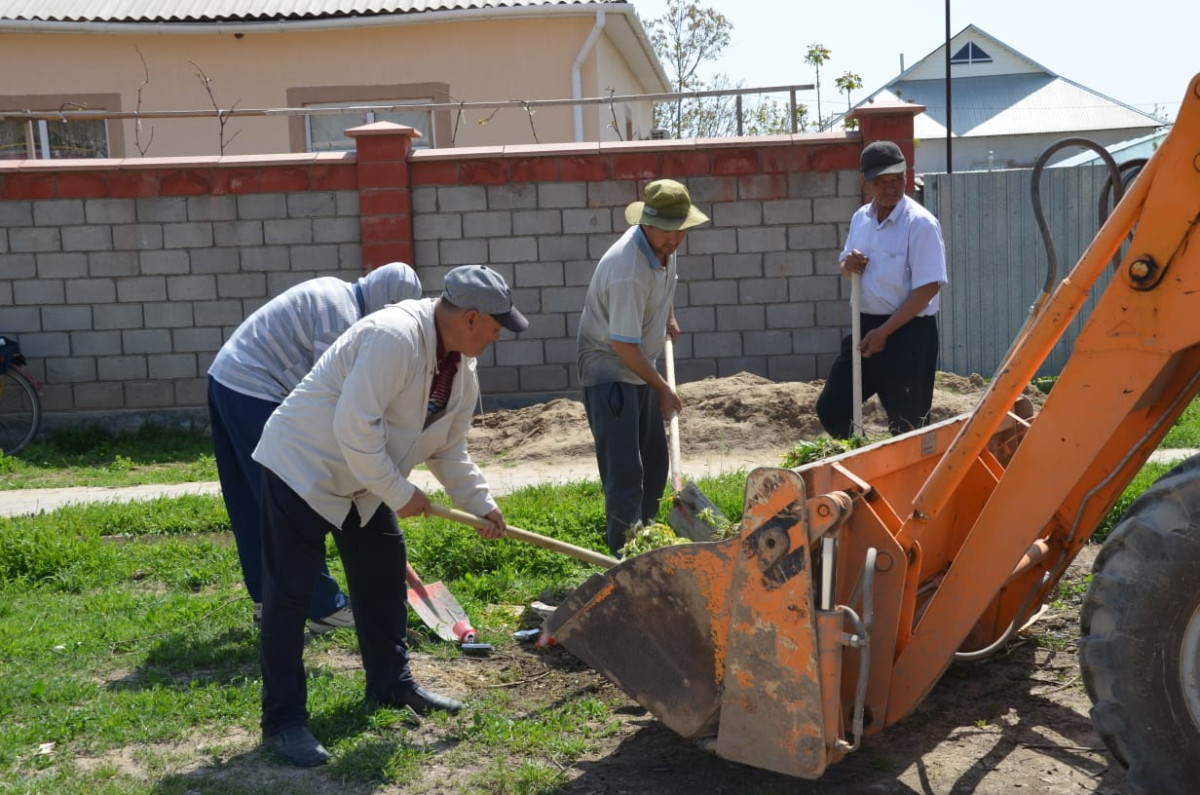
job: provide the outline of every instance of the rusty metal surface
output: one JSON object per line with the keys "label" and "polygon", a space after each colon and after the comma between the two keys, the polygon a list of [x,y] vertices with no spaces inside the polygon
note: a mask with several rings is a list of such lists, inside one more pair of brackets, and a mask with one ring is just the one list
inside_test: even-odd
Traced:
{"label": "rusty metal surface", "polygon": [[711,746],[722,757],[796,776],[814,778],[823,771],[839,727],[832,725],[827,737],[823,686],[839,692],[838,682],[821,682],[808,535],[807,508],[803,480],[788,469],[757,469],[750,475],[741,535],[726,541],[673,546],[640,555],[588,580],[558,608],[546,627],[557,641],[623,689],[672,730],[687,738],[717,737]]}
{"label": "rusty metal surface", "polygon": [[733,538],[725,542],[681,545],[655,550],[626,560],[606,572],[592,577],[558,607],[546,626],[549,633],[567,649],[623,689],[671,729],[686,738],[712,736],[716,731],[730,603],[729,588],[739,540]]}
{"label": "rusty metal surface", "polygon": [[[790,470],[755,469],[747,484],[747,512],[731,589],[734,594],[726,671],[716,752],[722,757],[795,776],[815,778],[825,771],[828,755],[814,600],[806,502],[803,481]],[[830,683],[831,690],[837,691],[836,681]]]}

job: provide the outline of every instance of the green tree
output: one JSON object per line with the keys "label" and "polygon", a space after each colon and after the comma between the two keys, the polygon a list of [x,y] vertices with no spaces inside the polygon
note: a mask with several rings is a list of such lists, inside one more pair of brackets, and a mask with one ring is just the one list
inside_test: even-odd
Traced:
{"label": "green tree", "polygon": [[[702,6],[694,0],[670,0],[664,15],[649,22],[646,26],[656,53],[666,68],[675,92],[697,91],[730,87],[728,76],[717,75],[707,82],[697,74],[701,66],[717,59],[730,42],[733,25],[722,13]],[[655,126],[669,129],[674,137],[705,137],[724,134],[728,136],[733,98],[717,97],[657,104],[654,110]]]}
{"label": "green tree", "polygon": [[821,96],[820,69],[831,57],[831,51],[818,42],[808,45],[804,61],[815,68],[816,78],[815,82],[817,105],[817,130],[824,128],[824,121],[821,111]]}
{"label": "green tree", "polygon": [[[835,83],[841,93],[845,93],[847,98],[847,114],[852,108],[851,91],[861,89],[863,85],[861,76],[856,73],[845,71],[843,75],[835,79]],[[851,120],[846,120],[842,123],[845,129],[853,129],[858,126],[855,121]]]}
{"label": "green tree", "polygon": [[[793,130],[789,116],[789,103],[766,98],[747,112],[744,133],[749,136],[790,134]],[[807,105],[796,103],[796,130],[805,132],[809,125]]]}

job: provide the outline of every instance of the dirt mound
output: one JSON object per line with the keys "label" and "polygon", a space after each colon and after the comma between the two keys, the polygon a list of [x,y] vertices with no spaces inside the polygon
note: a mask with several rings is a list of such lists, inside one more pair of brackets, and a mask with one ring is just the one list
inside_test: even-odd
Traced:
{"label": "dirt mound", "polygon": [[[685,407],[680,417],[680,438],[689,455],[738,450],[773,450],[816,438],[823,433],[814,408],[824,382],[777,382],[745,372],[723,378],[709,378],[681,385],[678,391]],[[534,461],[592,456],[593,444],[582,403],[571,399],[558,399],[519,409],[501,410],[476,416],[468,441],[473,458],[482,463]],[[936,422],[973,410],[987,385],[981,375],[962,376],[940,372],[936,380],[932,416]],[[868,435],[886,433],[886,416],[876,398],[864,406],[864,422]],[[1038,404],[1043,397],[1032,387],[1025,392]]]}
{"label": "dirt mound", "polygon": [[535,460],[550,458],[568,458],[593,454],[593,444],[582,402],[570,399],[558,399],[519,409],[508,409],[477,415],[467,439],[473,459],[480,462]]}

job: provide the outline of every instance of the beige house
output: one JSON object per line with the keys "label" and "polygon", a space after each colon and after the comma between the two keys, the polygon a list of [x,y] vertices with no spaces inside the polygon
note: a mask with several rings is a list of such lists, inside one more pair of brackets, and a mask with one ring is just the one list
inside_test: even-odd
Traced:
{"label": "beige house", "polygon": [[[389,120],[415,127],[424,135],[418,145],[444,147],[649,139],[653,115],[649,101],[492,108],[460,107],[458,103],[589,98],[666,92],[670,84],[631,5],[621,0],[211,0],[196,3],[167,0],[6,0],[0,7],[0,158],[53,157],[147,157],[323,151],[353,148],[342,131],[366,122]],[[13,114],[20,111],[67,111],[67,121]],[[98,111],[126,113],[127,118],[98,118]],[[323,109],[309,116],[285,109]]]}

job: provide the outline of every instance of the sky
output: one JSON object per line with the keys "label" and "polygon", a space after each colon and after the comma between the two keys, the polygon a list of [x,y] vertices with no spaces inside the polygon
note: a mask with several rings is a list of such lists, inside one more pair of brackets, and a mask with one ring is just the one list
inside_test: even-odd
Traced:
{"label": "sky", "polygon": [[[1192,77],[1200,72],[1200,47],[1196,47],[1197,0],[1142,0],[1138,3],[1083,3],[1072,0],[950,0],[950,35],[972,24],[1053,73],[1143,111],[1174,118]],[[803,61],[808,44],[820,43],[832,52],[821,72],[821,111],[828,116],[830,103],[844,110],[845,96],[837,92],[832,80],[849,70],[861,76],[864,88],[851,96],[856,102],[885,85],[904,68],[910,67],[945,43],[946,0],[699,0],[699,5],[722,12],[733,25],[731,44],[707,73],[719,72],[748,87],[814,83],[814,69]],[[667,0],[629,0],[645,23],[666,13]]]}

